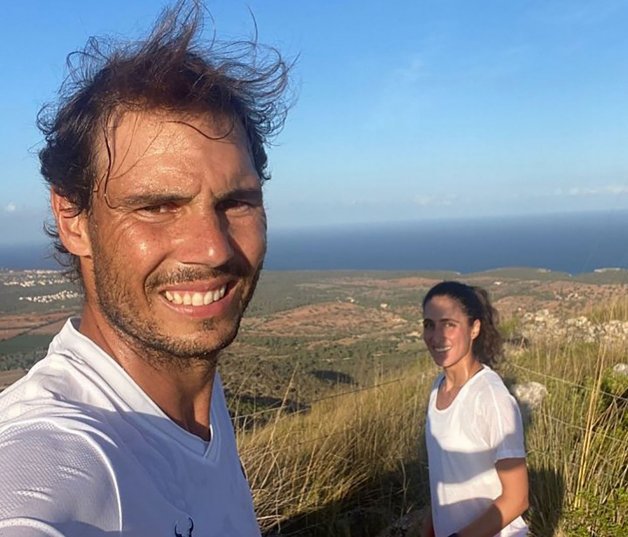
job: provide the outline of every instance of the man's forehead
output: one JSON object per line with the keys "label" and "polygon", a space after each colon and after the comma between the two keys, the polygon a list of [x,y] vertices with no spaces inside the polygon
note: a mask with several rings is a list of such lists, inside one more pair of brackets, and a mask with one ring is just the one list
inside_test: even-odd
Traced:
{"label": "man's forehead", "polygon": [[190,129],[201,136],[214,140],[223,139],[227,141],[240,141],[239,137],[243,134],[243,129],[239,121],[230,115],[209,112],[171,111],[160,109],[148,109],[146,110],[123,110],[112,116],[105,128],[105,135],[118,141],[135,141],[135,138],[147,136],[173,137],[179,130]]}
{"label": "man's forehead", "polygon": [[[96,145],[96,155],[98,166],[102,173],[101,177],[111,178],[123,175],[135,166],[150,165],[150,156],[159,156],[167,152],[176,155],[178,150],[189,150],[189,136],[195,136],[220,143],[237,145],[243,144],[250,153],[249,145],[243,128],[237,120],[224,114],[215,114],[208,112],[175,112],[158,109],[146,110],[122,110],[113,115],[101,133]],[[185,166],[186,162],[185,157],[176,160],[177,165]]]}

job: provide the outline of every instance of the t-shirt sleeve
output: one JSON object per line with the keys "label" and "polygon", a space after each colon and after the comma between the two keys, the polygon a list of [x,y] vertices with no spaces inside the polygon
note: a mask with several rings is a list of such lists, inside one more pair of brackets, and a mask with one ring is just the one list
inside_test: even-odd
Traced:
{"label": "t-shirt sleeve", "polygon": [[67,431],[45,422],[36,422],[25,425],[8,427],[0,431],[0,537],[102,537],[106,535],[115,535],[120,526],[120,511],[115,479],[101,450],[89,437],[74,431]]}
{"label": "t-shirt sleeve", "polygon": [[512,397],[504,386],[491,386],[486,387],[478,401],[479,407],[476,411],[478,429],[484,441],[492,452],[493,462],[509,458],[525,458],[524,436],[521,416],[516,400]]}

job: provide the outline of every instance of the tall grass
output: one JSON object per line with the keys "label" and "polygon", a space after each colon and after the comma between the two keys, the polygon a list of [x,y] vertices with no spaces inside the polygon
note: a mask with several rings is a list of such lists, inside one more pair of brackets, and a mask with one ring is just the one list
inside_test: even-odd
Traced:
{"label": "tall grass", "polygon": [[588,317],[593,323],[601,323],[615,320],[617,321],[628,322],[628,286],[623,294],[618,295],[607,303],[600,305],[596,305],[591,307],[584,312],[584,315]]}
{"label": "tall grass", "polygon": [[532,478],[531,504],[530,515],[534,536],[566,535],[619,537],[627,534],[628,514],[628,425],[626,418],[628,378],[615,375],[611,366],[626,360],[626,342],[588,344],[572,342],[568,344],[538,344],[512,361],[511,371],[517,374],[519,381],[534,380],[546,384],[549,395],[542,408],[535,413],[527,429],[528,462]]}
{"label": "tall grass", "polygon": [[[380,387],[331,398],[314,404],[309,412],[293,415],[278,414],[269,424],[251,431],[239,431],[241,455],[251,483],[262,528],[268,534],[310,536],[374,536],[397,517],[426,505],[429,497],[426,463],[422,439],[427,395],[436,370],[424,362],[408,369],[401,380],[379,379]],[[618,537],[628,534],[624,528],[628,523],[628,425],[624,390],[628,387],[628,381],[610,374],[611,366],[626,359],[626,342],[612,345],[572,342],[562,344],[538,342],[524,351],[513,353],[500,372],[514,382],[537,381],[545,384],[549,393],[541,408],[535,411],[526,429],[529,468],[531,479],[531,506],[527,516],[533,536],[575,536]]]}
{"label": "tall grass", "polygon": [[425,398],[432,373],[427,374],[414,367],[407,371],[404,379],[379,379],[379,387],[327,399],[313,405],[309,413],[277,418],[272,424],[251,432],[241,432],[239,439],[242,459],[250,480],[263,530],[276,529],[306,535],[357,535],[355,527],[367,524],[374,529],[384,526],[410,506],[418,491],[425,490],[426,468],[418,463],[418,439],[424,422]]}

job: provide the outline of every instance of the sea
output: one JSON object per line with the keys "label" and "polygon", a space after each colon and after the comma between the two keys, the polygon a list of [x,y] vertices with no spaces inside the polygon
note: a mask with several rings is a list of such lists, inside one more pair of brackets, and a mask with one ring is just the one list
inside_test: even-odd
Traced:
{"label": "sea", "polygon": [[[529,267],[569,273],[575,275],[601,269],[615,268],[628,269],[628,211],[612,211],[545,215],[433,220],[362,225],[329,226],[313,228],[270,230],[268,252],[265,264],[266,270],[375,270],[424,271],[442,270],[469,273],[509,267]],[[0,245],[0,269],[54,269],[59,267],[51,255],[51,247],[45,244]]]}

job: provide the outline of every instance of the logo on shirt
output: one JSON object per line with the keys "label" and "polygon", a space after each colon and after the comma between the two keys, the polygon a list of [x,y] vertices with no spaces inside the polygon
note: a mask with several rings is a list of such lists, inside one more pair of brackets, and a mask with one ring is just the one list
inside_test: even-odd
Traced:
{"label": "logo on shirt", "polygon": [[[189,516],[187,522],[181,522],[177,521],[175,524],[174,533],[175,537],[192,537],[192,533],[194,528],[194,523],[192,518]],[[182,530],[183,527],[186,527],[186,529]]]}

